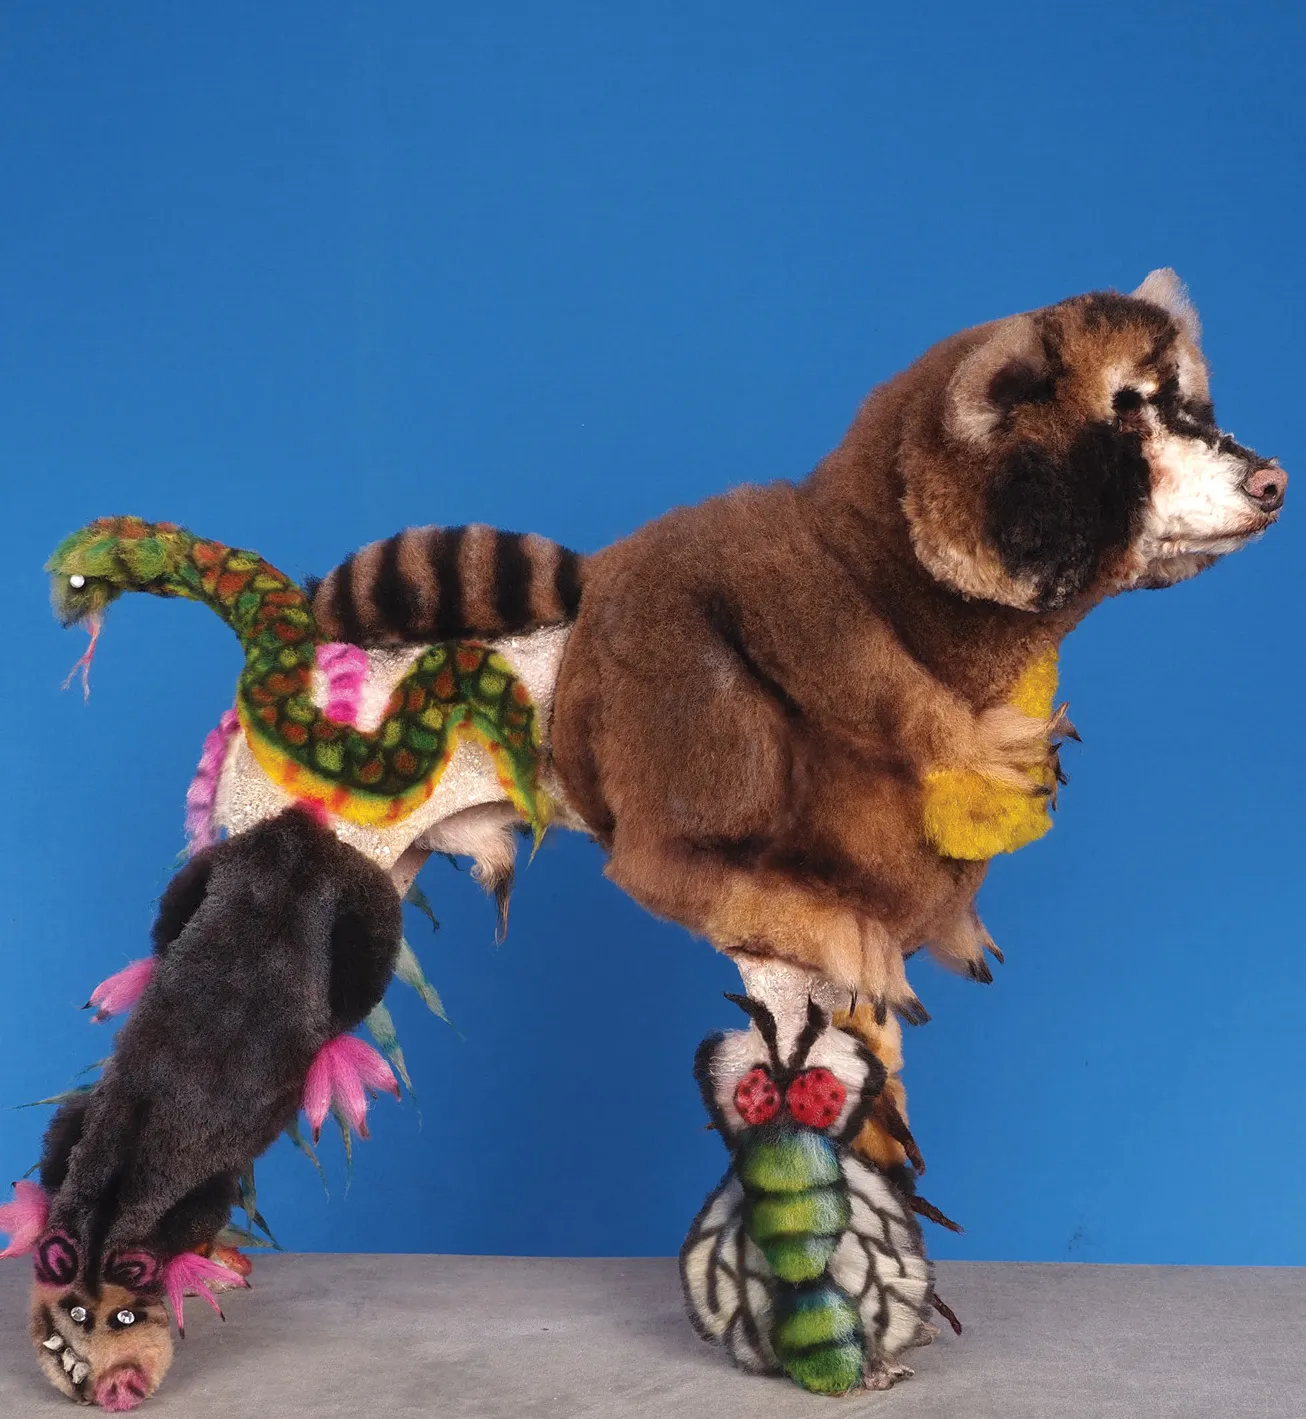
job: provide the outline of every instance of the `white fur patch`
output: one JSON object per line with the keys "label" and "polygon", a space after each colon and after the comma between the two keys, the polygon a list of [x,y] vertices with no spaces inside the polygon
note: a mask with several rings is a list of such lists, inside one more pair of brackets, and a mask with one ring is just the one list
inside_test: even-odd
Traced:
{"label": "white fur patch", "polygon": [[1241,487],[1248,470],[1245,460],[1219,450],[1202,441],[1158,429],[1146,439],[1145,450],[1152,472],[1152,493],[1137,548],[1149,560],[1203,552],[1218,554],[1234,550],[1263,526],[1255,505]]}
{"label": "white fur patch", "polygon": [[[755,1025],[748,1029],[726,1033],[714,1050],[708,1065],[708,1073],[716,1102],[732,1134],[743,1127],[734,1108],[734,1094],[739,1081],[756,1065],[770,1066],[771,1059],[765,1043]],[[803,1068],[826,1068],[845,1086],[847,1093],[844,1104],[830,1131],[837,1136],[843,1131],[854,1108],[860,1104],[874,1066],[868,1063],[862,1048],[846,1031],[828,1027],[808,1052]],[[787,1065],[797,1032],[777,1031],[781,1058]]]}

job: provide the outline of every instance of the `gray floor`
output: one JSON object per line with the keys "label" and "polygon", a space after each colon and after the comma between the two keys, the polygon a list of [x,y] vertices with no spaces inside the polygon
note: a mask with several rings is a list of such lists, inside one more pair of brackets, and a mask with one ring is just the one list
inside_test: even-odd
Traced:
{"label": "gray floor", "polygon": [[[780,1419],[834,1412],[900,1419],[1073,1419],[1304,1419],[1306,1409],[1306,1270],[942,1264],[938,1287],[967,1323],[966,1335],[914,1352],[917,1375],[890,1392],[839,1400],[816,1400],[782,1381],[744,1377],[692,1334],[681,1309],[674,1262],[431,1257],[299,1256],[258,1259],[251,1293],[225,1297],[226,1326],[196,1303],[172,1375],[142,1413],[193,1419],[346,1419],[438,1415],[510,1419]],[[71,1412],[38,1376],[24,1336],[25,1265],[9,1262],[0,1269],[0,1416],[17,1419]]]}

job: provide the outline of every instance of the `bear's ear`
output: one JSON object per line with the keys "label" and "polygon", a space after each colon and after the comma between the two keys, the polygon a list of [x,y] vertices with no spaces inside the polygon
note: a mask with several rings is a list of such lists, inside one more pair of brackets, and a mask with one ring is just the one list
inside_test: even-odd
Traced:
{"label": "bear's ear", "polygon": [[944,420],[945,431],[959,442],[985,444],[1011,411],[1020,404],[1049,402],[1055,395],[1055,373],[1034,315],[1022,314],[996,322],[988,336],[961,360],[947,386]]}
{"label": "bear's ear", "polygon": [[1133,298],[1145,301],[1166,311],[1195,346],[1200,347],[1201,326],[1199,315],[1186,287],[1172,268],[1159,268],[1150,272],[1144,280],[1131,294]]}

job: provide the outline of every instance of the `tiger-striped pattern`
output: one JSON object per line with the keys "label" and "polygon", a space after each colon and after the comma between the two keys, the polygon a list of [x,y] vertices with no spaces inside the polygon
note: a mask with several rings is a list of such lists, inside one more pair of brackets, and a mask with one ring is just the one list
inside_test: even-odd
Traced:
{"label": "tiger-striped pattern", "polygon": [[454,527],[418,526],[360,548],[309,590],[317,626],[329,639],[363,645],[424,643],[514,632],[574,619],[579,608],[585,559],[549,539],[474,524]]}

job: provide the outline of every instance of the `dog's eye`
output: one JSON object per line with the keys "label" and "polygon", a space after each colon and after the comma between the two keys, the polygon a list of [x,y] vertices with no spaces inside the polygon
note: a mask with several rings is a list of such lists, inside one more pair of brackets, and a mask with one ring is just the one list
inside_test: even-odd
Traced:
{"label": "dog's eye", "polygon": [[87,1319],[88,1313],[85,1307],[79,1305],[71,1308],[69,1312],[70,1318],[76,1323],[80,1325],[85,1323]]}
{"label": "dog's eye", "polygon": [[132,1310],[123,1309],[116,1314],[115,1320],[121,1325],[125,1327],[134,1324],[138,1318]]}
{"label": "dog's eye", "polygon": [[1142,408],[1144,402],[1144,398],[1140,391],[1131,387],[1125,387],[1116,392],[1113,399],[1113,408],[1118,415],[1123,415],[1134,412]]}

